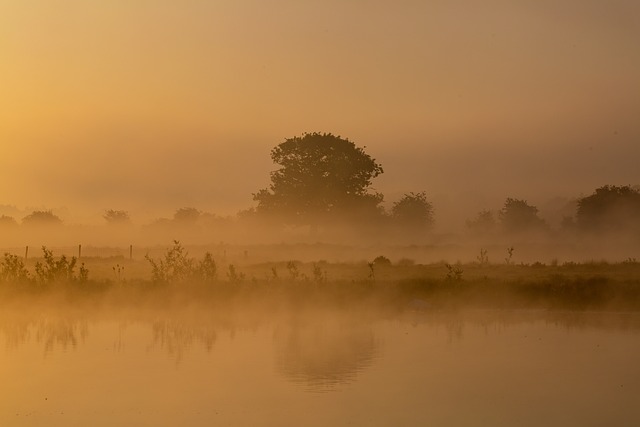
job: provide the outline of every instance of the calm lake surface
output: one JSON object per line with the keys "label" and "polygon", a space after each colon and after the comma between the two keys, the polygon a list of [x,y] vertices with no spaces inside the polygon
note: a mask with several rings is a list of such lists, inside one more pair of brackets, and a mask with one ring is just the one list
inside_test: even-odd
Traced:
{"label": "calm lake surface", "polygon": [[75,311],[13,308],[0,312],[0,426],[429,426],[497,426],[640,425],[640,318],[639,314],[526,311],[412,311],[384,313],[373,310],[319,308],[304,310],[255,311],[251,310],[93,310]]}

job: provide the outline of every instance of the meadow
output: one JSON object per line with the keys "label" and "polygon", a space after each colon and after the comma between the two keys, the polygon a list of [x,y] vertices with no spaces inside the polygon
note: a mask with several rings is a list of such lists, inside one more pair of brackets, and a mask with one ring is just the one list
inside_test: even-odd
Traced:
{"label": "meadow", "polygon": [[[320,304],[345,305],[363,303],[403,310],[431,310],[454,308],[550,309],[636,311],[640,309],[640,262],[633,258],[618,262],[597,261],[577,262],[515,262],[512,248],[508,248],[502,262],[490,262],[485,249],[480,250],[475,261],[449,263],[445,261],[421,262],[405,257],[391,259],[383,254],[360,260],[310,260],[309,246],[233,246],[229,245],[186,247],[175,240],[170,247],[136,248],[135,255],[133,249],[97,248],[81,248],[42,248],[40,253],[26,258],[6,251],[0,262],[0,298],[5,299],[63,296],[72,300],[95,299],[125,305],[156,302],[166,303],[192,301],[207,304],[216,304],[225,302],[306,305]],[[331,253],[332,247],[313,248],[316,255]],[[334,251],[347,251],[347,247],[334,247]]]}

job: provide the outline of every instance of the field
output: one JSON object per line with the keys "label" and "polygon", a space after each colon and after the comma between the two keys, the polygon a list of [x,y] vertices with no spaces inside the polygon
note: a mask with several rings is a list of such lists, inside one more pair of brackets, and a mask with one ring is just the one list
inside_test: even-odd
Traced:
{"label": "field", "polygon": [[[613,263],[602,261],[579,262],[517,263],[508,256],[500,263],[489,262],[486,252],[480,252],[475,262],[449,263],[442,261],[420,263],[405,257],[392,261],[384,255],[372,256],[370,260],[328,261],[323,258],[310,261],[310,251],[302,247],[263,246],[249,247],[219,246],[186,248],[176,241],[171,247],[136,248],[135,254],[127,249],[101,248],[85,248],[83,255],[80,248],[58,248],[25,258],[6,251],[0,266],[0,295],[6,299],[40,296],[63,295],[74,298],[97,298],[126,305],[144,302],[195,301],[210,304],[232,301],[247,303],[252,300],[267,304],[287,304],[304,305],[321,303],[342,304],[366,303],[391,307],[395,309],[426,310],[461,307],[496,308],[528,308],[632,311],[640,310],[640,263],[634,259]],[[317,256],[331,254],[331,247],[313,248]],[[345,255],[347,247],[335,247],[335,251]]]}

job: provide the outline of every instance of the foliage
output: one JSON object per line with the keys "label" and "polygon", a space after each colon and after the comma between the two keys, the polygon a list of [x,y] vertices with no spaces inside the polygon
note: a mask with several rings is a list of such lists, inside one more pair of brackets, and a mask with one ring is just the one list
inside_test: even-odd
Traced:
{"label": "foliage", "polygon": [[314,263],[313,266],[313,273],[314,281],[319,284],[325,283],[327,280],[327,272],[321,266],[321,265]]}
{"label": "foliage", "polygon": [[17,222],[13,217],[5,215],[1,215],[0,218],[0,227],[13,227],[18,225]]}
{"label": "foliage", "polygon": [[217,276],[217,266],[215,261],[211,253],[207,252],[204,256],[202,260],[198,262],[196,269],[196,273],[200,280],[204,282],[212,282],[216,280]]}
{"label": "foliage", "polygon": [[295,261],[289,261],[286,266],[289,273],[291,280],[295,281],[300,275],[300,273],[297,265]]}
{"label": "foliage", "polygon": [[599,188],[591,195],[578,200],[578,207],[576,215],[576,220],[579,227],[583,229],[594,230],[622,229],[631,226],[640,226],[640,191],[629,186],[612,186],[606,185]]}
{"label": "foliage", "polygon": [[505,263],[508,265],[512,264],[512,260],[514,251],[514,247],[511,247],[507,248],[507,256],[505,259]]}
{"label": "foliage", "polygon": [[298,137],[289,138],[270,151],[273,162],[282,167],[271,173],[271,183],[268,189],[262,189],[252,196],[257,203],[256,214],[281,215],[287,223],[299,224],[315,224],[319,220],[333,218],[350,214],[377,213],[383,198],[381,194],[368,192],[372,179],[383,173],[382,167],[362,149],[349,140],[327,133],[308,133]]}
{"label": "foliage", "polygon": [[398,224],[408,228],[415,229],[428,228],[432,226],[434,222],[434,213],[432,204],[426,199],[426,192],[415,193],[411,192],[406,194],[398,201],[393,204],[391,211],[392,217]]}
{"label": "foliage", "polygon": [[494,231],[496,227],[496,221],[494,216],[492,212],[488,210],[484,210],[479,212],[473,220],[468,220],[466,223],[467,228],[471,231],[475,233],[488,233]]}
{"label": "foliage", "polygon": [[237,284],[241,282],[245,279],[245,274],[243,273],[238,272],[236,268],[233,264],[228,265],[228,270],[227,275],[231,283]]}
{"label": "foliage", "polygon": [[172,247],[168,249],[163,259],[156,260],[145,254],[145,259],[150,263],[152,271],[152,282],[164,284],[183,283],[190,281],[206,283],[210,283],[215,281],[217,277],[217,267],[215,261],[210,253],[206,253],[201,261],[197,262],[194,258],[189,257],[188,253],[178,240],[174,240]]}
{"label": "foliage", "polygon": [[23,283],[29,281],[29,274],[21,257],[13,254],[5,253],[3,258],[0,262],[0,282],[15,283]]}
{"label": "foliage", "polygon": [[373,264],[377,266],[391,266],[392,263],[391,263],[390,259],[382,255],[379,256],[378,256],[373,260]]}
{"label": "foliage", "polygon": [[72,256],[69,260],[64,254],[57,259],[53,255],[52,251],[43,246],[42,248],[43,254],[43,262],[38,261],[35,266],[35,272],[37,281],[42,284],[48,284],[62,282],[78,282],[82,283],[88,281],[88,271],[82,263],[78,273],[74,272],[77,262],[77,258]]}
{"label": "foliage", "polygon": [[115,210],[111,209],[106,211],[103,217],[109,225],[117,225],[126,224],[130,223],[130,217],[128,212],[123,210]]}
{"label": "foliage", "polygon": [[26,216],[22,219],[22,224],[27,225],[58,225],[62,224],[62,220],[57,216],[50,210],[46,211],[34,211],[30,214]]}
{"label": "foliage", "polygon": [[544,227],[545,225],[544,221],[538,217],[538,210],[535,206],[530,205],[524,200],[515,199],[511,198],[507,198],[505,202],[504,206],[500,212],[500,218],[502,225],[507,232],[512,232],[538,230]]}
{"label": "foliage", "polygon": [[482,248],[481,247],[479,255],[477,257],[478,262],[481,266],[488,265],[489,263],[488,252],[486,249]]}
{"label": "foliage", "polygon": [[463,271],[460,265],[453,265],[446,263],[445,262],[445,266],[447,270],[446,279],[448,281],[461,281],[462,279]]}
{"label": "foliage", "polygon": [[184,207],[177,210],[174,214],[174,221],[187,224],[192,224],[196,222],[201,217],[201,213],[198,209],[191,207]]}

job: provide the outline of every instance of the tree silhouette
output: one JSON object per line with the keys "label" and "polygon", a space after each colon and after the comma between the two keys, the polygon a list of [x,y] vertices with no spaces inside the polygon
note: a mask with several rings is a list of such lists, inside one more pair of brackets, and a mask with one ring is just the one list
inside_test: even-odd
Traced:
{"label": "tree silhouette", "polygon": [[612,186],[606,185],[599,188],[591,195],[578,200],[578,206],[576,214],[576,220],[579,227],[583,229],[596,230],[605,230],[624,229],[630,226],[636,227],[640,226],[640,191],[629,186]]}
{"label": "tree silhouette", "polygon": [[538,217],[538,210],[535,206],[530,205],[524,200],[509,198],[507,198],[503,207],[499,214],[501,222],[505,230],[509,232],[525,231],[529,231],[543,228],[545,225],[544,221]]}
{"label": "tree silhouette", "polygon": [[0,227],[12,227],[17,226],[17,222],[13,217],[5,215],[0,215]]}
{"label": "tree silhouette", "polygon": [[46,226],[61,225],[62,221],[59,217],[53,214],[51,210],[46,211],[34,211],[30,214],[26,216],[22,219],[22,225],[39,225]]}
{"label": "tree silhouette", "polygon": [[481,234],[484,233],[489,233],[495,230],[496,226],[496,221],[492,212],[488,210],[481,210],[476,216],[473,220],[468,220],[466,223],[468,229],[473,232]]}
{"label": "tree silhouette", "polygon": [[351,214],[377,213],[383,197],[380,193],[369,193],[372,179],[383,173],[382,167],[362,149],[349,140],[327,133],[308,133],[298,137],[289,138],[274,148],[271,152],[272,161],[282,167],[271,173],[271,183],[268,189],[262,189],[253,195],[254,200],[258,202],[256,213],[279,216],[287,222],[299,224],[314,224],[322,220],[336,219]]}
{"label": "tree silhouette", "polygon": [[109,225],[117,225],[128,224],[130,221],[130,217],[128,212],[123,210],[113,210],[112,209],[105,211],[103,217]]}
{"label": "tree silhouette", "polygon": [[201,217],[201,213],[198,209],[191,207],[184,207],[179,209],[175,212],[173,217],[174,221],[184,224],[194,224]]}
{"label": "tree silhouette", "polygon": [[434,221],[432,204],[426,199],[426,192],[415,193],[411,192],[406,194],[398,201],[393,204],[391,211],[392,217],[396,223],[404,227],[415,229],[425,229],[431,227]]}

